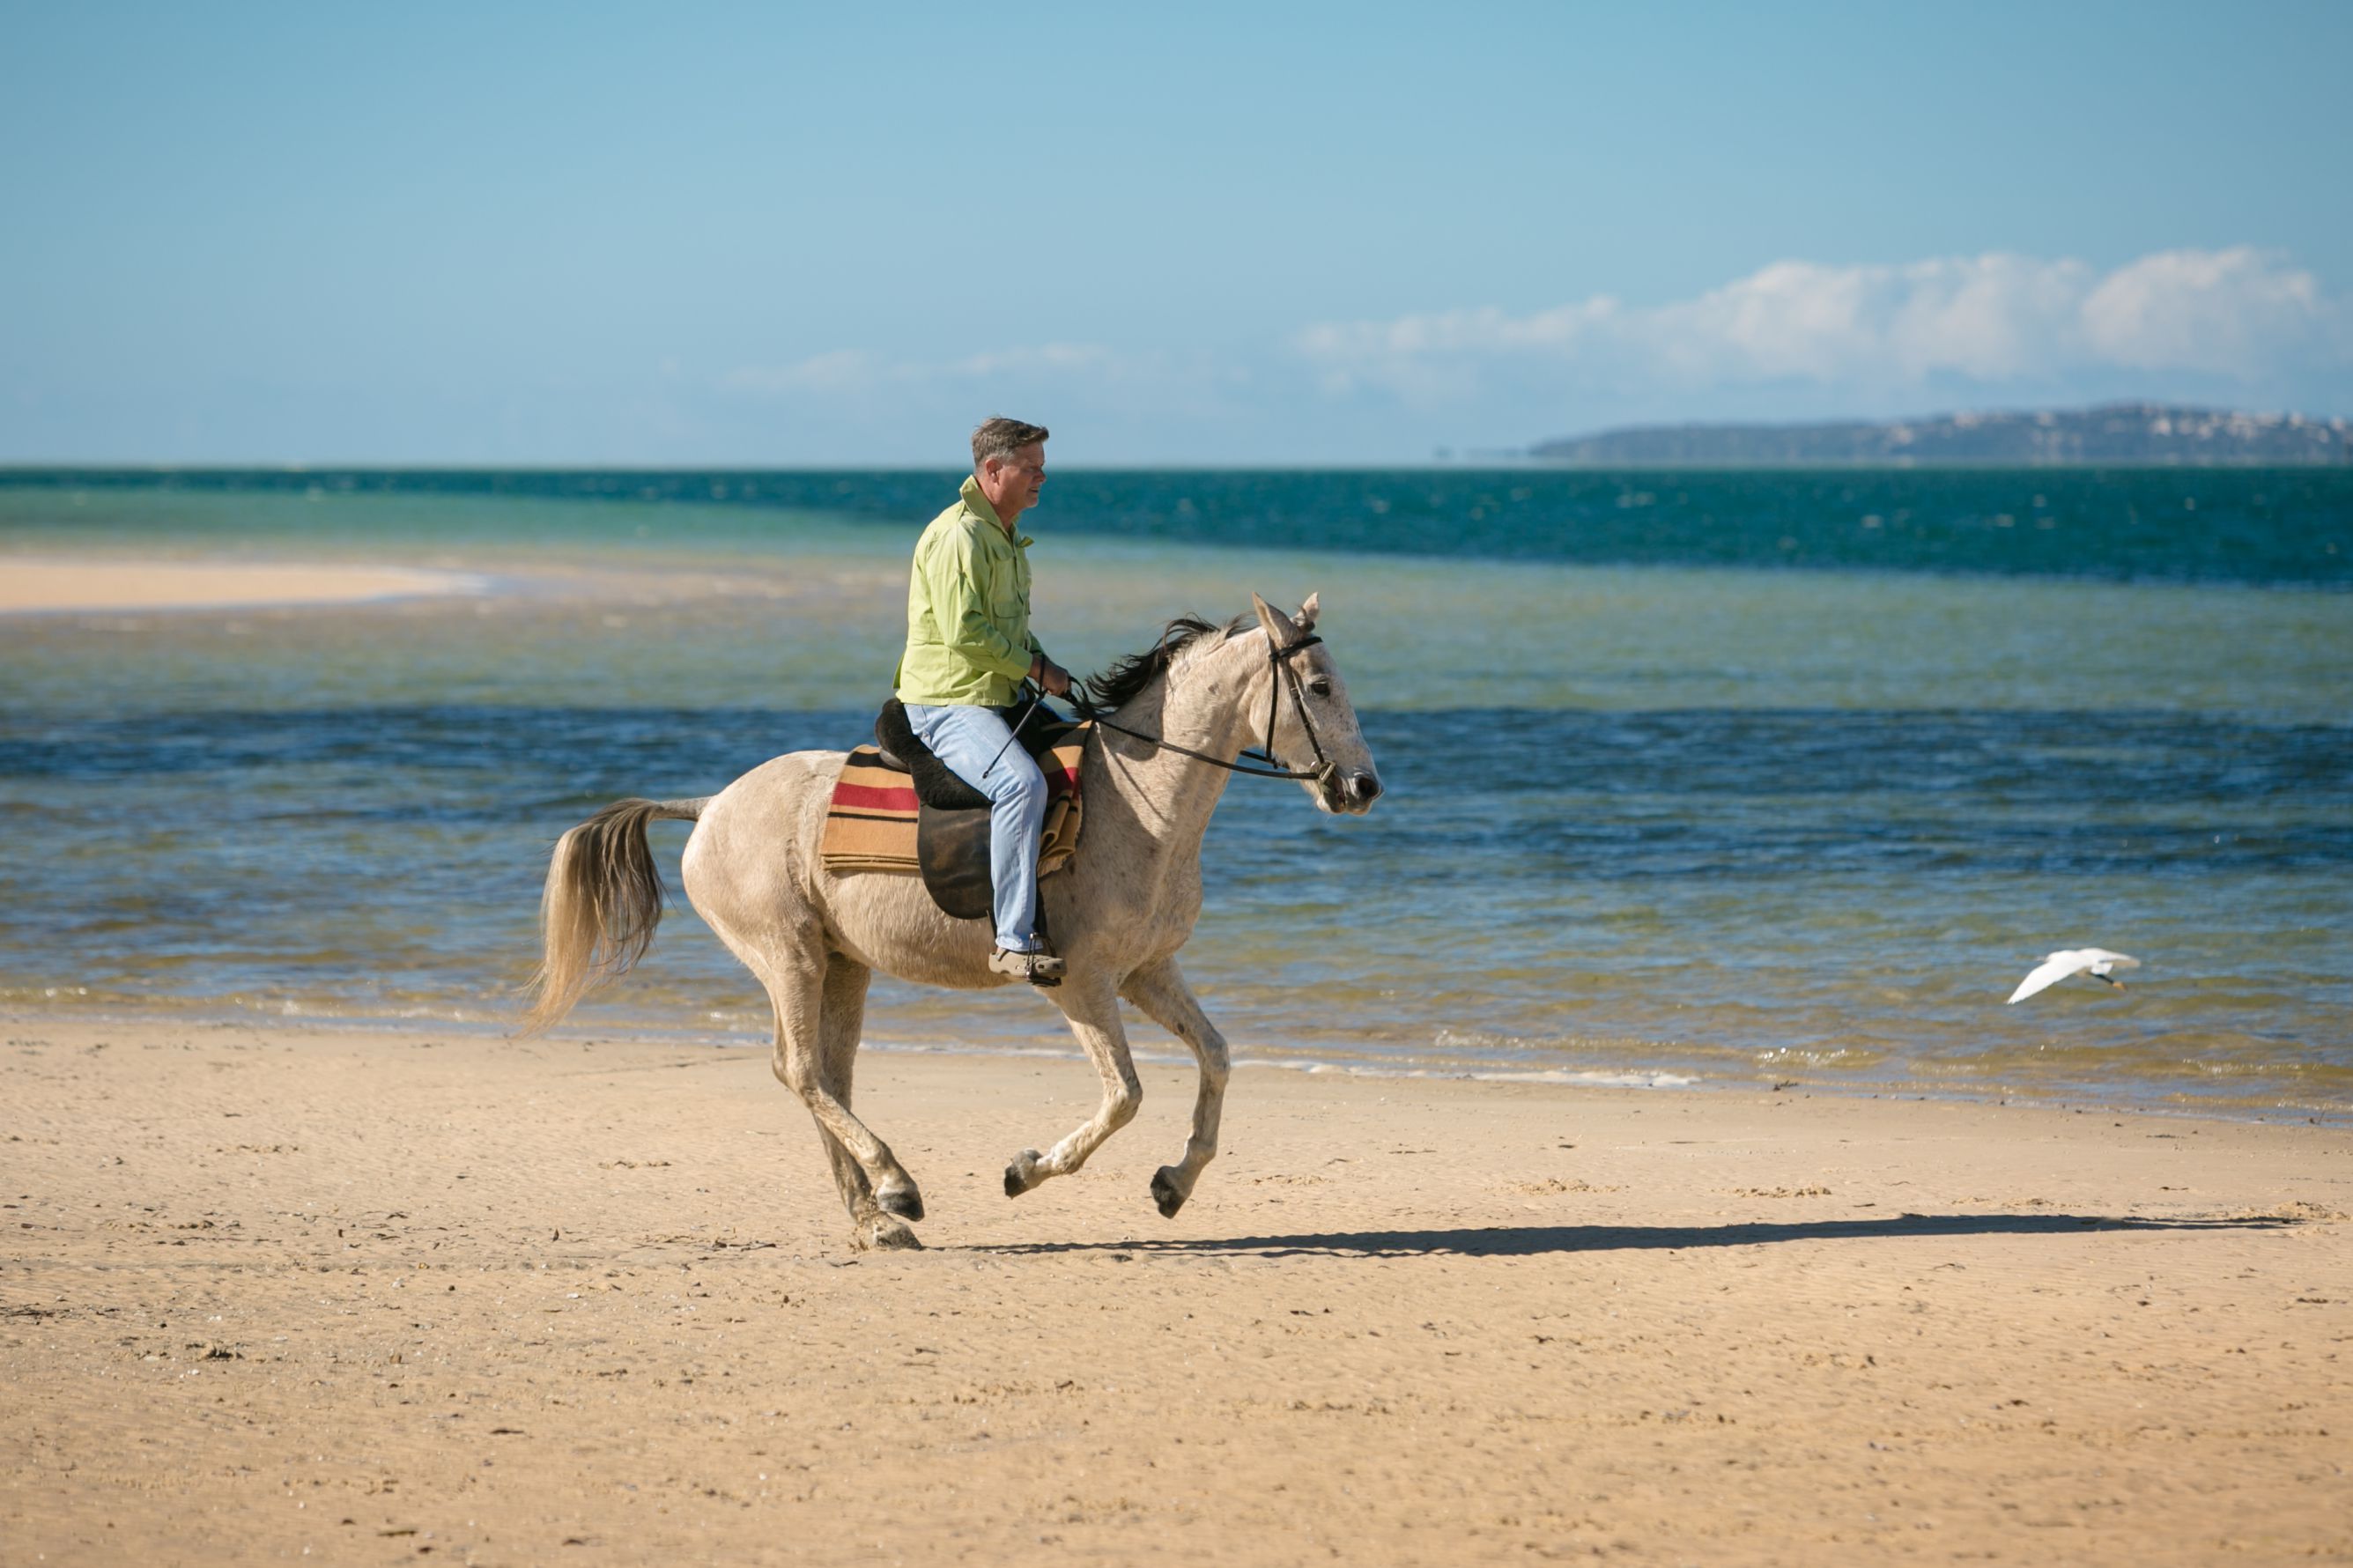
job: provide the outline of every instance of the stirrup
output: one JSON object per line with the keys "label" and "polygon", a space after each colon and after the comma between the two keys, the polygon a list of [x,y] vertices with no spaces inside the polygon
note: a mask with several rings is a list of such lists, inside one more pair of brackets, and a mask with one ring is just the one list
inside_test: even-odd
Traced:
{"label": "stirrup", "polygon": [[991,972],[1018,977],[1041,988],[1059,985],[1066,971],[1064,961],[1058,955],[1044,950],[1018,952],[997,946],[993,948],[988,965]]}

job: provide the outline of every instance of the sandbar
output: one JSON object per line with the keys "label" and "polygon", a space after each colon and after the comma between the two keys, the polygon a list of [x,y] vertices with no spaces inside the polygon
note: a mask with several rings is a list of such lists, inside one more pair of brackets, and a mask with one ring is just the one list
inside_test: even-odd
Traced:
{"label": "sandbar", "polygon": [[0,614],[161,611],[333,605],[405,597],[461,595],[483,592],[482,579],[466,573],[393,566],[227,562],[142,562],[0,555]]}
{"label": "sandbar", "polygon": [[1220,1156],[1175,1220],[1154,1212],[1147,1184],[1183,1142],[1190,1073],[1147,1066],[1145,1110],[1082,1172],[1008,1201],[1004,1162],[1075,1126],[1097,1094],[1082,1059],[868,1052],[855,1103],[923,1184],[923,1253],[854,1253],[806,1113],[771,1077],[765,1053],[573,1035],[542,1040],[16,1014],[0,1047],[0,1537],[8,1563],[1827,1563],[1973,1559],[2145,1565],[2353,1555],[2353,1131],[2073,1108],[1236,1072]]}

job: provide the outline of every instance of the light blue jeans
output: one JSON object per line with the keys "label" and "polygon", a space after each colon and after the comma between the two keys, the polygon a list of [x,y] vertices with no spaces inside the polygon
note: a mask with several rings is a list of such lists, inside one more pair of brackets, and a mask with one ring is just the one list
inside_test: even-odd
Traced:
{"label": "light blue jeans", "polygon": [[1008,951],[1028,952],[1037,947],[1037,874],[1048,789],[1039,766],[1018,742],[1008,746],[1012,729],[995,709],[972,706],[908,706],[904,708],[914,733],[954,773],[991,799],[991,874],[997,943]]}

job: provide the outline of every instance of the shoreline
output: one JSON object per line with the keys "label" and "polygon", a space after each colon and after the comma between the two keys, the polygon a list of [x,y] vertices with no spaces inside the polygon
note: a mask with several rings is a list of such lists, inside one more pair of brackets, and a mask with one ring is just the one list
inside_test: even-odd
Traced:
{"label": "shoreline", "polygon": [[925,1188],[924,1253],[854,1254],[807,1118],[760,1057],[567,1034],[528,1042],[267,1026],[10,1020],[0,1057],[0,1162],[14,1245],[1,1258],[1,1531],[28,1561],[252,1560],[420,1551],[491,1561],[1130,1561],[1176,1538],[1207,1561],[1500,1563],[1564,1553],[1720,1563],[1973,1555],[2136,1564],[2353,1554],[2340,1489],[2353,1337],[2353,1137],[2343,1130],[1947,1102],[1641,1091],[1251,1071],[1231,1084],[1220,1155],[1175,1220],[1154,1213],[1145,1183],[1183,1140],[1192,1074],[1145,1065],[1144,1111],[1082,1171],[1008,1203],[999,1168],[1092,1110],[1098,1089],[1084,1062],[880,1052],[861,1058],[857,1108]]}
{"label": "shoreline", "polygon": [[238,561],[133,562],[100,557],[0,554],[0,616],[15,617],[73,614],[250,610],[375,604],[412,597],[480,597],[491,592],[490,581],[479,574],[420,567]]}
{"label": "shoreline", "polygon": [[[2113,1085],[2050,1089],[2014,1083],[1978,1086],[1914,1078],[1805,1077],[1785,1065],[1745,1078],[1685,1063],[1537,1067],[1454,1059],[1434,1065],[1376,1051],[1354,1057],[1296,1047],[1271,1052],[1239,1031],[1229,1031],[1232,1068],[1316,1079],[1341,1078],[1380,1083],[1464,1082],[1661,1094],[1822,1096],[1841,1099],[2002,1107],[2200,1120],[2242,1124],[2353,1128],[2353,1105],[2194,1098],[2154,1084],[2130,1094]],[[132,1008],[114,998],[87,1012],[68,1005],[0,1001],[0,1027],[157,1027],[293,1029],[385,1037],[431,1030],[484,1044],[512,1040],[514,1019],[408,1013],[376,1015],[202,1006],[174,997]],[[1082,1060],[1079,1048],[1055,1015],[1041,1015],[1034,1033],[983,1035],[950,1039],[912,1031],[874,1035],[872,1016],[861,1053],[965,1060]],[[760,1053],[767,1050],[766,1024],[702,1027],[596,1015],[585,1008],[567,1018],[557,1037],[593,1039],[661,1049]],[[1148,1023],[1130,1019],[1130,1050],[1138,1066],[1188,1069],[1192,1059],[1182,1046]]]}

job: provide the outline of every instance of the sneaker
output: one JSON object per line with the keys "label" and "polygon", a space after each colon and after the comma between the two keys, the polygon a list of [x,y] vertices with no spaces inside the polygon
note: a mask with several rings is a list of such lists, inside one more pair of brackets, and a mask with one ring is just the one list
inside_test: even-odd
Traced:
{"label": "sneaker", "polygon": [[1065,963],[1060,957],[1048,951],[1013,951],[1000,946],[994,948],[989,962],[990,972],[1022,978],[1034,985],[1052,986],[1060,984],[1065,973]]}

